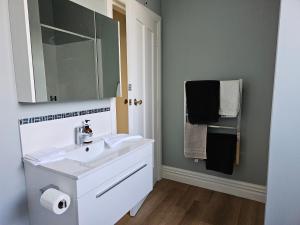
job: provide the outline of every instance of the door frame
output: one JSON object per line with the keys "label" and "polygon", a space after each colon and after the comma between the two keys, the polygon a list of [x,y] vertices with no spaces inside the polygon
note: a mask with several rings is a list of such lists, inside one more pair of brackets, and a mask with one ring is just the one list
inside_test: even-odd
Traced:
{"label": "door frame", "polygon": [[[155,162],[156,172],[155,176],[156,180],[155,182],[161,179],[162,155],[162,120],[161,122],[162,116],[162,92],[161,88],[162,82],[162,77],[161,52],[162,54],[161,47],[161,17],[149,9],[145,7],[145,10],[154,18],[157,25],[157,41],[156,39],[157,47],[157,62],[156,81],[154,84],[154,88],[153,92],[157,99],[154,99],[155,107],[156,108],[154,118],[156,118],[153,125],[154,129],[154,135],[155,143],[154,143],[156,154]],[[106,0],[107,16],[112,18],[113,12],[113,7],[116,6],[125,10],[125,13],[127,7],[128,1],[136,1],[134,0]],[[134,43],[128,43],[130,40],[127,39],[127,48]],[[130,26],[131,25],[127,24],[127,31],[131,30]],[[131,57],[127,51],[127,58]],[[137,4],[141,4],[138,1]]]}

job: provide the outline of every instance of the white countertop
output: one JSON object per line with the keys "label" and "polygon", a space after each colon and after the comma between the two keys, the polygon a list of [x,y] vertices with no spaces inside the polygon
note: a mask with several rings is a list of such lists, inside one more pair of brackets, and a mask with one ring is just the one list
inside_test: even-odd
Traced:
{"label": "white countertop", "polygon": [[[58,161],[36,166],[44,169],[49,170],[52,172],[67,176],[73,179],[79,179],[90,174],[103,167],[108,165],[121,157],[126,155],[131,152],[139,150],[142,147],[147,144],[150,144],[154,142],[154,140],[141,138],[141,139],[130,140],[126,141],[114,148],[108,148],[106,145],[104,151],[99,157],[94,160],[90,162],[84,163],[73,160],[67,159],[63,159]],[[67,146],[64,150],[68,152],[76,150],[76,146]],[[24,162],[31,164],[31,163],[24,158]]]}

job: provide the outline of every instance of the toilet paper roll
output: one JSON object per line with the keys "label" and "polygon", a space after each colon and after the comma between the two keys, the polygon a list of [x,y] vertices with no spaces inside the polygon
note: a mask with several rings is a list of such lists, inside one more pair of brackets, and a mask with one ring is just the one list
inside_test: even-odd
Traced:
{"label": "toilet paper roll", "polygon": [[42,194],[40,199],[40,203],[43,207],[52,212],[55,214],[60,215],[67,211],[68,207],[69,208],[71,201],[70,196],[58,190],[51,188],[49,188]]}

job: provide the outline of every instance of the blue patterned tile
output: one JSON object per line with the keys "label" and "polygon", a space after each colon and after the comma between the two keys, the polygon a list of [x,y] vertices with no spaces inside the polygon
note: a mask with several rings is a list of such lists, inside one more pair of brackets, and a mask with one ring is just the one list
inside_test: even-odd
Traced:
{"label": "blue patterned tile", "polygon": [[22,120],[22,124],[28,124],[29,123],[29,119],[27,118]]}
{"label": "blue patterned tile", "polygon": [[41,122],[41,118],[39,117],[35,117],[34,119],[34,123]]}
{"label": "blue patterned tile", "polygon": [[66,118],[72,117],[72,113],[66,113]]}
{"label": "blue patterned tile", "polygon": [[19,120],[19,124],[22,125],[33,123],[39,123],[39,122],[55,120],[67,118],[80,116],[89,114],[93,114],[98,113],[111,111],[109,107],[106,108],[100,108],[87,110],[83,110],[81,111],[64,113],[52,115],[43,116],[28,118],[24,118]]}

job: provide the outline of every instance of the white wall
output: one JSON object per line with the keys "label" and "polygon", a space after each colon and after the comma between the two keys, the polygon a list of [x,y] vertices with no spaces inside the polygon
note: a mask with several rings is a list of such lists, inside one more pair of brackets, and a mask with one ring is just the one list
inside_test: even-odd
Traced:
{"label": "white wall", "polygon": [[300,225],[300,114],[300,41],[300,0],[281,0],[281,9],[277,58],[273,103],[270,146],[267,201],[266,214],[266,225]]}
{"label": "white wall", "polygon": [[20,138],[18,126],[18,119],[20,118],[61,113],[64,112],[70,112],[82,110],[112,106],[114,111],[114,104],[110,100],[66,103],[56,104],[18,104],[17,100],[12,53],[12,46],[10,34],[10,28],[8,4],[9,0],[1,0],[0,3],[0,86],[0,122],[1,126],[0,131],[0,150],[1,154],[0,161],[0,188],[1,192],[0,209],[0,225],[28,225],[25,182],[22,162],[21,161],[21,155]]}
{"label": "white wall", "polygon": [[0,224],[7,225],[5,224],[15,225],[28,224],[27,219],[27,211],[25,197],[25,182],[20,158],[21,156],[19,141],[17,116],[18,118],[18,106],[16,103],[16,95],[13,70],[10,39],[7,1],[0,1],[0,69],[0,99],[1,111],[0,122],[1,126],[0,133],[1,152],[0,163],[0,181],[1,191],[0,212]]}

